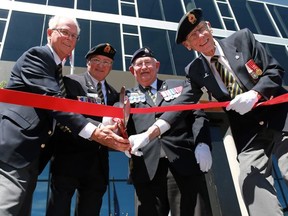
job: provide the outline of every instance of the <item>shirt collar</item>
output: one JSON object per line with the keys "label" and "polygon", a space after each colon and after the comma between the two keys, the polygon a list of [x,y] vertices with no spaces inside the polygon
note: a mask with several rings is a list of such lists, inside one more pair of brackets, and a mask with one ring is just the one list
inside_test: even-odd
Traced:
{"label": "shirt collar", "polygon": [[47,44],[50,49],[52,52],[54,59],[55,62],[57,66],[58,65],[63,62],[61,61],[59,56],[58,55],[53,49],[50,44]]}
{"label": "shirt collar", "polygon": [[[217,40],[214,39],[215,46],[215,50],[214,57],[215,56],[224,57],[224,53],[222,49]],[[211,56],[207,56],[202,53],[202,54],[206,59],[209,63],[210,62],[212,57],[214,56]]]}

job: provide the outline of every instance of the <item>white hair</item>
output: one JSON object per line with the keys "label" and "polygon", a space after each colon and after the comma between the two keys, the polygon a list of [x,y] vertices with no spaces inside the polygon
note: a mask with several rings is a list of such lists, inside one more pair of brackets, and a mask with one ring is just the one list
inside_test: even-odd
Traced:
{"label": "white hair", "polygon": [[56,16],[52,16],[49,21],[49,29],[53,29],[58,27],[57,26],[60,21],[60,20],[65,19],[71,19],[75,24],[77,28],[77,33],[79,36],[80,32],[80,27],[78,22],[76,18],[72,17],[66,17],[59,15],[54,15]]}

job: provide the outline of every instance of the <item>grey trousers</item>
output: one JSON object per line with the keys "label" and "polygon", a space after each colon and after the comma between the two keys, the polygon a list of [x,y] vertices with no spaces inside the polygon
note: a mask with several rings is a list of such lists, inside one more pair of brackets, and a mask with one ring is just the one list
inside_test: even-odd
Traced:
{"label": "grey trousers", "polygon": [[283,216],[282,208],[279,201],[278,202],[276,191],[274,187],[274,180],[272,176],[273,162],[273,157],[277,161],[281,173],[287,185],[288,185],[288,134],[269,129],[265,129],[257,134],[257,135],[244,150],[240,153],[238,157],[240,165],[240,172],[239,181],[244,201],[250,216]]}
{"label": "grey trousers", "polygon": [[36,186],[37,179],[38,173],[38,160],[25,167],[20,169],[17,169],[6,164],[0,161],[0,216],[27,216],[31,215],[31,209],[33,193]]}

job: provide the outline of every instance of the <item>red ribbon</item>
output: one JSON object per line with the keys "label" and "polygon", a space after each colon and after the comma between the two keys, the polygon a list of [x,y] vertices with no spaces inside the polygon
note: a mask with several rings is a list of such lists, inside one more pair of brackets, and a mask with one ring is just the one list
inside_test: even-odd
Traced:
{"label": "red ribbon", "polygon": [[[77,113],[94,116],[107,116],[114,117],[123,118],[123,110],[122,108],[80,101],[62,98],[50,96],[36,94],[24,92],[5,89],[0,89],[0,100],[1,102],[38,108],[60,111]],[[179,111],[196,109],[200,109],[219,108],[225,107],[229,104],[229,100],[225,102],[217,102],[201,103],[186,105],[178,105],[157,107],[143,108],[131,108],[131,114],[141,114],[158,112]],[[288,102],[288,93],[258,104],[256,106],[265,106],[278,104]]]}

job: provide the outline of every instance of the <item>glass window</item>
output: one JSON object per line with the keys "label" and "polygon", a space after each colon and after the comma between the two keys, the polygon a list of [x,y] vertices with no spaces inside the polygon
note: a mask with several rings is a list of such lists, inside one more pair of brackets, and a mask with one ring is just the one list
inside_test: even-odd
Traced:
{"label": "glass window", "polygon": [[136,16],[135,6],[134,4],[130,4],[122,3],[121,5],[122,15],[129,16],[137,17]]}
{"label": "glass window", "polygon": [[[25,51],[34,46],[38,46],[41,42],[42,28],[44,20],[44,15],[31,13],[25,13],[21,12],[13,11],[11,17],[10,23],[7,34],[6,39],[3,50],[2,57],[3,60],[16,61]],[[19,32],[21,35],[25,35],[25,37],[19,37]],[[30,24],[33,23],[33,25]]]}
{"label": "glass window", "polygon": [[74,0],[67,0],[63,1],[55,0],[48,0],[48,5],[52,6],[56,6],[68,8],[74,8]]}
{"label": "glass window", "polygon": [[267,35],[274,36],[278,36],[274,29],[269,17],[267,14],[263,4],[259,3],[251,2],[247,1],[247,6],[249,9],[250,14],[252,18],[251,21],[254,21],[254,23],[257,28],[257,33]]}
{"label": "glass window", "polygon": [[159,1],[157,0],[144,0],[140,1],[137,1],[139,14],[139,17],[151,19],[162,20],[162,17],[160,11],[161,11],[160,8]]}
{"label": "glass window", "polygon": [[46,5],[46,0],[16,0],[14,1],[24,2],[31,3],[42,4]]}
{"label": "glass window", "polygon": [[162,74],[168,74],[172,75],[173,73],[169,51],[168,46],[170,46],[170,42],[167,38],[167,31],[165,30],[155,29],[142,27],[141,29],[142,35],[142,40],[143,46],[147,46],[151,48],[154,52],[156,59],[161,62],[159,73]]}
{"label": "glass window", "polygon": [[108,13],[114,14],[118,14],[118,1],[114,0],[78,0],[77,3],[77,9],[93,11]]}
{"label": "glass window", "polygon": [[6,24],[6,21],[4,21],[0,20],[0,42],[2,42],[2,39],[4,32]]}
{"label": "glass window", "polygon": [[288,37],[288,15],[287,17],[288,12],[288,8],[286,7],[282,7],[270,5],[268,5],[269,10],[271,13],[282,35],[282,37]]}
{"label": "glass window", "polygon": [[212,27],[214,28],[218,28],[223,29],[222,25],[220,21],[219,17],[214,4],[213,1],[207,1],[199,0],[195,0],[195,4],[197,8],[202,8],[203,12],[203,16],[204,16],[206,20],[210,21]]}
{"label": "glass window", "polygon": [[174,22],[179,22],[184,13],[183,12],[182,7],[180,3],[180,1],[175,1],[159,0],[163,6],[165,20],[164,18],[163,20]]}
{"label": "glass window", "polygon": [[235,25],[235,21],[230,19],[224,19],[224,22],[227,30],[229,30],[236,31],[237,29]]}
{"label": "glass window", "polygon": [[43,216],[45,216],[47,200],[48,185],[48,181],[40,181],[38,180],[33,196],[32,209],[32,215]]}
{"label": "glass window", "polygon": [[74,53],[74,65],[78,67],[85,67],[86,69],[86,61],[85,56],[90,49],[91,48],[98,44],[90,44],[91,40],[90,33],[90,23],[91,21],[86,20],[78,19],[78,22],[81,30],[80,33],[80,38],[78,42],[77,43]]}
{"label": "glass window", "polygon": [[[102,215],[135,215],[135,209],[134,202],[135,204],[134,192],[135,194],[133,185],[128,184],[127,181],[124,181],[113,179],[110,182],[109,187],[110,193],[109,191],[110,197],[110,204],[111,202],[110,210],[110,214],[107,214],[108,212],[106,207],[102,205],[101,213],[105,213]],[[119,210],[119,214],[116,214],[117,210],[116,211],[117,207]],[[115,162],[115,165],[117,165],[117,162]],[[119,153],[122,154],[124,153]]]}
{"label": "glass window", "polygon": [[86,67],[86,63],[85,56],[89,49],[101,43],[109,43],[115,48],[117,52],[115,56],[113,65],[113,69],[118,70],[122,70],[122,58],[121,49],[120,32],[120,28],[119,24],[106,23],[94,21],[83,20],[79,19],[78,21],[81,29],[80,35],[80,39],[77,44],[75,51],[75,58],[74,62],[76,67]]}
{"label": "glass window", "polygon": [[227,3],[218,3],[218,5],[220,12],[222,16],[231,17],[231,12],[230,14],[229,8]]}
{"label": "glass window", "polygon": [[8,17],[8,12],[10,11],[6,10],[0,9],[0,18],[5,19]]}
{"label": "glass window", "polygon": [[[288,56],[287,49],[284,47],[286,46],[267,44],[265,46],[268,51],[279,63],[284,69],[286,71],[288,71],[288,60],[287,62]],[[287,87],[288,85],[288,74],[286,73],[285,72],[284,79],[284,83]]]}
{"label": "glass window", "polygon": [[231,0],[230,0],[230,4],[232,8],[234,14],[238,23],[240,29],[247,28],[248,28],[254,33],[258,33],[256,27],[252,21],[252,17],[250,15],[253,13],[249,13],[249,8],[251,8],[247,6],[247,1]]}
{"label": "glass window", "polygon": [[185,48],[182,44],[176,44],[175,41],[175,37],[176,33],[171,31],[169,31],[171,48],[176,70],[176,74],[179,76],[185,76],[185,67],[196,57],[194,51],[190,51]]}

